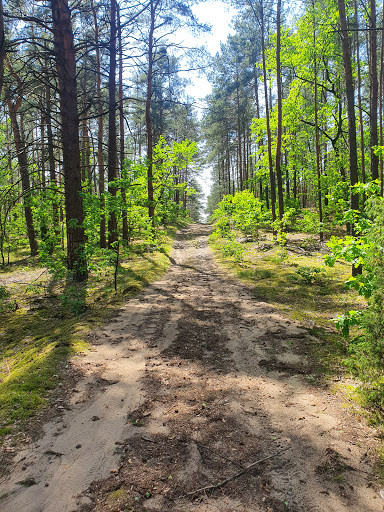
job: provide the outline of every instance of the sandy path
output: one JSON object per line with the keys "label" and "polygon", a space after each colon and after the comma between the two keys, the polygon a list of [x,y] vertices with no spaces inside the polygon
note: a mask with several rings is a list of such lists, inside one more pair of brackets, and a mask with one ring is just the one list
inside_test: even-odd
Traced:
{"label": "sandy path", "polygon": [[[86,369],[86,378],[79,383],[69,406],[58,419],[46,425],[44,438],[17,456],[18,463],[8,480],[0,486],[0,512],[70,512],[75,510],[108,511],[128,510],[153,511],[357,512],[384,511],[384,502],[370,476],[375,442],[372,431],[348,414],[335,396],[308,384],[312,364],[305,355],[307,345],[318,342],[298,324],[289,320],[268,304],[257,302],[239,282],[229,278],[213,262],[207,244],[208,226],[193,225],[181,232],[172,254],[173,264],[165,276],[123,307],[114,321],[94,336],[94,351],[73,363]],[[248,464],[268,458],[219,489],[202,491],[183,498],[188,493],[232,477]],[[21,481],[37,482],[29,487],[19,485]]]}

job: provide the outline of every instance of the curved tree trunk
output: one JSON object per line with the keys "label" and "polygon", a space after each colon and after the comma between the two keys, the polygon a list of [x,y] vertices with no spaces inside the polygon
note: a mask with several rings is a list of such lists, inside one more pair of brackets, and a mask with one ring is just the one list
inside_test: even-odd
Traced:
{"label": "curved tree trunk", "polygon": [[38,248],[33,221],[32,209],[29,203],[30,181],[29,174],[27,148],[26,147],[24,135],[21,130],[17,117],[17,112],[18,106],[15,105],[10,98],[8,89],[5,86],[5,97],[9,112],[16,150],[20,173],[22,188],[24,207],[24,211],[31,256],[36,256],[38,252]]}

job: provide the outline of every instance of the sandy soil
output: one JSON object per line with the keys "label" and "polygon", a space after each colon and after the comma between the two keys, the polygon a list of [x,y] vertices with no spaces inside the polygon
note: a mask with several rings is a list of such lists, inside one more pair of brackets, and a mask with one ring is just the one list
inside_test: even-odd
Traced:
{"label": "sandy soil", "polygon": [[113,322],[94,334],[92,353],[72,361],[76,371],[81,370],[84,376],[73,391],[70,402],[59,405],[60,415],[46,425],[41,439],[16,456],[9,476],[0,486],[0,511],[5,512],[140,511],[211,512],[239,511],[270,512],[375,512],[384,510],[383,493],[372,475],[375,443],[374,432],[351,415],[336,395],[309,384],[313,363],[308,356],[310,346],[320,342],[299,324],[285,317],[270,305],[256,301],[244,286],[228,276],[213,261],[207,242],[209,226],[193,225],[181,231],[172,254],[172,264],[167,274],[122,308]]}

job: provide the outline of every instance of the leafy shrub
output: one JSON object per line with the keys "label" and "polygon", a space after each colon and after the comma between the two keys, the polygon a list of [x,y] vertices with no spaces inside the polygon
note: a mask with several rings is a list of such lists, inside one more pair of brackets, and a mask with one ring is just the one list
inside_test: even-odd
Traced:
{"label": "leafy shrub", "polygon": [[302,214],[298,215],[294,218],[294,222],[290,228],[300,232],[312,234],[317,234],[321,231],[324,231],[324,226],[320,224],[318,214],[317,212],[312,210],[307,209],[303,210]]}
{"label": "leafy shrub", "polygon": [[87,309],[86,300],[86,289],[78,286],[71,286],[65,290],[63,294],[60,296],[60,300],[63,307],[67,309],[74,315],[78,315],[82,313]]}
{"label": "leafy shrub", "polygon": [[216,222],[216,228],[222,238],[231,238],[231,230],[236,229],[248,235],[257,236],[259,227],[265,216],[263,209],[263,203],[248,190],[237,192],[234,196],[230,195],[225,195],[218,205],[214,213],[213,218]]}
{"label": "leafy shrub", "polygon": [[243,258],[244,248],[241,244],[233,241],[230,241],[225,243],[221,249],[221,251],[224,257],[229,258],[233,258],[236,262],[242,261]]}
{"label": "leafy shrub", "polygon": [[358,374],[363,381],[360,391],[363,395],[367,405],[382,409],[384,402],[384,377],[383,372],[384,352],[384,201],[382,197],[377,197],[378,189],[375,183],[357,184],[354,189],[371,196],[367,202],[366,214],[358,216],[358,212],[348,210],[345,214],[347,218],[353,220],[358,237],[347,236],[343,239],[339,238],[332,238],[329,244],[332,253],[325,258],[326,264],[332,266],[338,258],[342,258],[356,266],[361,266],[363,274],[350,277],[346,282],[346,286],[355,289],[368,300],[368,308],[362,311],[350,311],[343,315],[337,317],[336,324],[346,338],[349,334],[351,327],[355,326],[359,328],[358,335],[349,340],[348,347],[349,357],[346,361],[347,366]]}
{"label": "leafy shrub", "polygon": [[297,268],[295,272],[297,277],[299,278],[307,284],[312,284],[319,281],[319,278],[324,276],[324,269],[316,267],[310,267],[305,266]]}

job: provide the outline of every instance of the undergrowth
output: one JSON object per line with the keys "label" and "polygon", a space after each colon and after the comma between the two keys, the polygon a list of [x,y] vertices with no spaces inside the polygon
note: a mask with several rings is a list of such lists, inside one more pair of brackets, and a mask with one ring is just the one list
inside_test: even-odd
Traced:
{"label": "undergrowth", "polygon": [[163,234],[157,248],[138,242],[121,253],[118,269],[116,292],[114,285],[114,262],[108,264],[100,253],[92,263],[92,271],[87,282],[79,284],[63,279],[56,279],[46,271],[38,268],[36,260],[21,258],[19,262],[14,256],[12,266],[0,267],[0,278],[3,283],[0,290],[0,440],[17,441],[17,435],[24,431],[29,420],[52,402],[63,384],[69,359],[72,355],[86,352],[89,348],[86,338],[90,332],[113,317],[118,306],[164,273],[170,264],[168,253],[179,225],[168,229]]}

